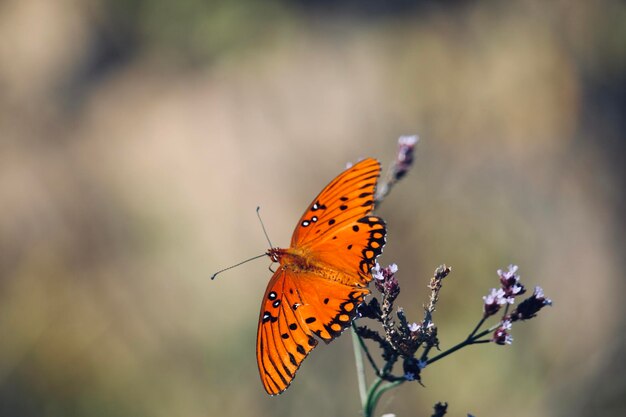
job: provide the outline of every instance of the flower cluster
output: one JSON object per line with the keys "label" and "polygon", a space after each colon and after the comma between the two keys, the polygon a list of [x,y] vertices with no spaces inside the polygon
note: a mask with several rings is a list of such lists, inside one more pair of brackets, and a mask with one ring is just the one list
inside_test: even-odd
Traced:
{"label": "flower cluster", "polygon": [[[420,381],[421,370],[427,366],[427,354],[434,347],[438,347],[437,328],[432,320],[432,316],[441,286],[441,281],[450,273],[450,268],[442,266],[436,270],[429,286],[431,290],[430,302],[425,306],[424,320],[409,323],[402,308],[396,308],[394,317],[394,302],[401,290],[396,276],[398,269],[395,263],[384,268],[377,264],[372,270],[375,286],[381,294],[381,302],[375,297],[359,309],[360,315],[378,321],[382,326],[384,333],[381,334],[364,326],[356,327],[357,333],[361,338],[376,341],[382,349],[382,356],[386,363],[381,371],[370,358],[378,376],[389,381]],[[401,358],[403,373],[400,377],[391,374],[392,366]],[[422,355],[416,355],[421,347]]]}
{"label": "flower cluster", "polygon": [[[368,358],[380,378],[390,381],[420,381],[421,370],[430,364],[467,345],[490,342],[502,345],[511,344],[513,340],[510,331],[514,322],[533,318],[544,307],[551,304],[551,300],[545,297],[541,288],[536,287],[532,295],[520,303],[509,313],[510,306],[515,304],[516,298],[524,294],[526,290],[517,273],[518,267],[512,264],[505,270],[497,270],[500,287],[491,289],[488,295],[483,297],[483,316],[474,330],[465,340],[447,351],[430,358],[429,354],[432,348],[438,348],[437,327],[432,320],[444,278],[452,271],[445,264],[437,268],[429,284],[430,294],[429,302],[424,305],[424,319],[418,322],[409,322],[402,307],[394,308],[394,303],[400,292],[400,286],[397,279],[398,267],[394,263],[384,268],[377,264],[371,271],[375,286],[381,295],[381,301],[375,297],[358,308],[360,316],[378,321],[384,330],[382,334],[365,326],[356,327],[357,334],[363,339],[373,340],[379,344],[385,364],[381,370],[368,354]],[[496,326],[480,331],[487,319],[499,312],[504,307],[504,313]],[[401,359],[403,375],[393,375],[391,371],[395,363]],[[484,338],[491,333],[491,339]]]}
{"label": "flower cluster", "polygon": [[499,325],[495,330],[491,341],[501,345],[511,344],[513,340],[509,332],[513,322],[521,320],[527,320],[536,316],[539,310],[548,305],[552,305],[552,301],[544,296],[543,291],[540,287],[535,287],[534,293],[528,298],[524,300],[508,315],[509,306],[515,303],[515,299],[526,292],[525,286],[521,284],[519,275],[517,274],[518,266],[514,265],[509,265],[508,269],[505,271],[499,269],[497,272],[501,286],[499,289],[493,288],[488,295],[483,297],[483,320],[498,313],[503,305],[507,307],[506,308]]}
{"label": "flower cluster", "polygon": [[495,289],[491,289],[491,291],[488,295],[483,297],[484,302],[483,306],[484,316],[486,318],[496,314],[503,305],[513,304],[516,296],[525,293],[525,288],[520,282],[520,276],[516,274],[519,266],[513,265],[509,265],[508,270],[504,271],[500,269],[496,272],[500,278],[501,288]]}
{"label": "flower cluster", "polygon": [[399,283],[395,277],[398,268],[396,264],[392,264],[384,268],[382,268],[377,262],[374,268],[373,267],[371,272],[374,279],[374,283],[376,287],[380,292],[395,300],[400,291]]}

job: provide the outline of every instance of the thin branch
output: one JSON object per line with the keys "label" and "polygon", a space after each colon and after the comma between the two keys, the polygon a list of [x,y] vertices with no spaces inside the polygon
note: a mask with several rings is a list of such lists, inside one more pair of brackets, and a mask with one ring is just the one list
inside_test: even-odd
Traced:
{"label": "thin branch", "polygon": [[480,328],[484,323],[486,319],[487,318],[483,316],[476,326],[473,330],[468,337],[469,338],[473,337]]}
{"label": "thin branch", "polygon": [[487,329],[477,335],[470,337],[449,349],[445,351],[431,359],[427,360],[427,364],[429,365],[439,360],[460,349],[466,346],[477,343],[484,343],[481,341],[477,342],[480,338],[490,333],[493,329]]}

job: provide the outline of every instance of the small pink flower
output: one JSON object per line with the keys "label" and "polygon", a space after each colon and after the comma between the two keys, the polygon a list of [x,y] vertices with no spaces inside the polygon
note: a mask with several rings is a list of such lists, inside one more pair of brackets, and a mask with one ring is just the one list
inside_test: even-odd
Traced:
{"label": "small pink flower", "polygon": [[507,271],[497,270],[497,274],[499,275],[502,288],[505,293],[506,297],[511,299],[510,304],[512,304],[515,296],[523,294],[526,291],[524,287],[520,282],[520,276],[516,274],[518,267],[517,265],[509,265]]}
{"label": "small pink flower", "polygon": [[492,341],[500,345],[511,344],[513,340],[512,336],[508,332],[511,328],[511,320],[504,320],[501,324],[495,331],[493,336]]}
{"label": "small pink flower", "polygon": [[503,289],[496,289],[494,287],[488,295],[483,297],[484,305],[483,303],[484,316],[485,318],[491,316],[495,314],[500,310],[501,306],[511,302],[507,297]]}

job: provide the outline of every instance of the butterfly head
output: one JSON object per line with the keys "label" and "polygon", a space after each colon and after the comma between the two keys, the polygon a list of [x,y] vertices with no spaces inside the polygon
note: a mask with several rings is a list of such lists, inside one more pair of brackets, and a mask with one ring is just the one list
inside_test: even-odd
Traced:
{"label": "butterfly head", "polygon": [[266,253],[267,257],[268,255],[272,261],[273,262],[277,262],[279,263],[281,258],[282,258],[285,253],[285,249],[275,248],[270,248]]}

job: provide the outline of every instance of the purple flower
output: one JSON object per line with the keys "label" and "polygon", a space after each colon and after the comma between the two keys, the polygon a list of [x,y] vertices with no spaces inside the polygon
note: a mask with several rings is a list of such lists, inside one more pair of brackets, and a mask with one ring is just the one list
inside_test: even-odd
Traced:
{"label": "purple flower", "polygon": [[421,329],[421,325],[417,323],[414,322],[408,325],[408,327],[409,331],[413,332],[417,332]]}
{"label": "purple flower", "polygon": [[539,310],[546,306],[552,306],[552,300],[546,298],[541,288],[537,286],[531,296],[520,303],[517,307],[510,315],[512,321],[525,320],[535,317]]}
{"label": "purple flower", "polygon": [[400,289],[399,284],[394,274],[399,270],[396,264],[392,264],[382,269],[377,262],[371,271],[374,280],[375,286],[381,293],[386,294],[393,298],[398,296]]}
{"label": "purple flower", "polygon": [[420,381],[420,374],[421,370],[425,368],[428,362],[419,360],[415,358],[410,357],[405,359],[403,363],[404,378],[409,381],[413,381],[415,380]]}
{"label": "purple flower", "polygon": [[379,281],[384,281],[385,277],[382,272],[381,267],[379,263],[376,263],[374,267],[373,267],[371,271],[373,278]]}
{"label": "purple flower", "polygon": [[513,340],[512,336],[508,332],[511,328],[511,324],[512,324],[510,320],[504,320],[498,328],[494,332],[492,339],[493,342],[500,345],[511,344]]}
{"label": "purple flower", "polygon": [[509,304],[513,302],[513,298],[507,298],[505,293],[503,289],[496,289],[494,287],[488,295],[483,297],[484,305],[483,303],[484,317],[486,318],[495,314],[499,311],[502,305]]}
{"label": "purple flower", "polygon": [[502,288],[505,293],[505,296],[512,299],[516,296],[523,294],[526,291],[524,287],[520,282],[520,276],[516,274],[518,267],[517,265],[509,265],[507,271],[497,270],[497,274],[499,275]]}

